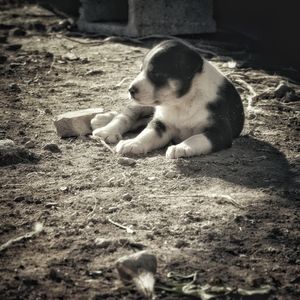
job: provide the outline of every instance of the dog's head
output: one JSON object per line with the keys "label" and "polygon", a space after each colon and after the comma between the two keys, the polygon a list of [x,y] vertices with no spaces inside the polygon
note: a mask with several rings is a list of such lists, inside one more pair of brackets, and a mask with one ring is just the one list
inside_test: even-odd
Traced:
{"label": "dog's head", "polygon": [[151,50],[146,56],[141,67],[141,71],[131,84],[129,88],[130,97],[140,104],[153,106],[154,105],[170,105],[174,103],[178,103],[189,91],[191,87],[192,81],[196,73],[202,72],[203,60],[199,54],[190,46],[178,40],[169,40],[159,44]]}

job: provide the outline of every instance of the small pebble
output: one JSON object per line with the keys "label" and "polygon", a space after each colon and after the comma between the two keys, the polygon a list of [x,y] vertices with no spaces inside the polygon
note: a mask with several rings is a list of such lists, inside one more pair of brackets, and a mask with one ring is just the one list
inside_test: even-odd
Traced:
{"label": "small pebble", "polygon": [[50,208],[58,206],[58,203],[52,202],[48,203],[46,203],[45,206],[45,208]]}
{"label": "small pebble", "polygon": [[52,113],[51,109],[47,108],[45,108],[44,113],[47,114],[52,114]]}
{"label": "small pebble", "polygon": [[103,276],[103,272],[100,270],[98,271],[87,271],[87,275],[93,278],[97,278],[101,276]]}
{"label": "small pebble", "polygon": [[100,238],[96,238],[95,240],[95,244],[100,248],[106,248],[113,244],[114,242],[115,244],[115,241],[111,239]]}
{"label": "small pebble", "polygon": [[181,249],[179,248],[183,248],[189,246],[189,243],[183,240],[179,239],[179,241],[178,239],[175,245],[175,247]]}
{"label": "small pebble", "polygon": [[287,93],[291,93],[295,94],[295,91],[293,89],[283,82],[282,82],[275,88],[274,93],[276,98],[283,98]]}
{"label": "small pebble", "polygon": [[165,175],[166,177],[172,179],[172,178],[176,178],[178,175],[176,171],[168,171]]}
{"label": "small pebble", "polygon": [[9,85],[9,90],[13,91],[14,92],[20,93],[22,91],[20,87],[15,83],[13,83]]}
{"label": "small pebble", "polygon": [[118,207],[110,207],[107,209],[107,213],[113,213],[117,211],[118,209]]}
{"label": "small pebble", "polygon": [[53,153],[60,153],[61,151],[57,144],[51,143],[47,144],[42,148],[45,150],[49,151]]}
{"label": "small pebble", "polygon": [[130,193],[125,193],[122,197],[123,200],[127,201],[131,201],[133,199],[132,195],[128,194]]}
{"label": "small pebble", "polygon": [[68,19],[63,19],[65,20],[62,20],[56,24],[51,27],[51,31],[55,31],[56,32],[61,31],[65,29],[69,29],[71,28],[73,23]]}
{"label": "small pebble", "polygon": [[9,33],[10,36],[17,36],[21,37],[19,36],[24,36],[26,35],[26,31],[20,28],[13,28],[15,29],[11,29]]}
{"label": "small pebble", "polygon": [[33,141],[31,140],[30,140],[26,142],[24,146],[26,147],[24,148],[32,149],[30,148],[34,148],[35,145]]}
{"label": "small pebble", "polygon": [[18,196],[14,198],[14,202],[21,202],[25,200],[25,196]]}
{"label": "small pebble", "polygon": [[129,158],[125,157],[121,157],[118,159],[118,163],[121,165],[126,166],[135,166],[136,164],[136,160]]}
{"label": "small pebble", "polygon": [[60,187],[60,191],[65,192],[65,193],[68,192],[68,187],[66,186],[62,186],[64,187]]}
{"label": "small pebble", "polygon": [[74,61],[79,60],[79,57],[75,54],[71,52],[64,54],[62,57],[63,60]]}
{"label": "small pebble", "polygon": [[54,55],[54,54],[50,52],[46,52],[45,54],[45,58],[48,58],[53,59]]}

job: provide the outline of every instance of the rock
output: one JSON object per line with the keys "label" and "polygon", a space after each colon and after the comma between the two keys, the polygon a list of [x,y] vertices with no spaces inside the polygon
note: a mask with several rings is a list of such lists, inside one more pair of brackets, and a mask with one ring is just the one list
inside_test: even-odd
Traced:
{"label": "rock", "polygon": [[96,246],[100,248],[107,248],[115,243],[115,240],[111,239],[100,238],[96,238],[95,241]]}
{"label": "rock", "polygon": [[172,179],[177,177],[178,175],[179,174],[175,171],[169,171],[165,173],[165,177]]}
{"label": "rock", "polygon": [[45,108],[44,111],[45,114],[52,114],[52,113],[51,109],[47,108]]}
{"label": "rock", "polygon": [[12,140],[8,139],[3,139],[5,140],[0,140],[0,166],[9,165],[18,163],[22,163],[31,162],[37,160],[37,156],[29,151],[22,147],[17,146]]}
{"label": "rock", "polygon": [[130,158],[124,157],[120,157],[117,162],[121,165],[126,166],[135,166],[136,164],[136,160]]}
{"label": "rock", "polygon": [[25,148],[29,149],[34,148],[34,142],[32,140],[28,140],[30,141],[26,142],[24,146],[25,146]]}
{"label": "rock", "polygon": [[71,19],[64,19],[66,20],[61,20],[60,22],[56,24],[51,27],[51,31],[55,31],[56,32],[61,31],[67,29],[72,29],[70,28],[74,25],[73,24],[70,20]]}
{"label": "rock", "polygon": [[86,275],[91,277],[95,279],[103,276],[103,271],[99,270],[95,270],[97,271],[88,271],[87,270]]}
{"label": "rock", "polygon": [[67,186],[63,186],[59,188],[60,191],[66,193],[70,190],[69,189]]}
{"label": "rock", "polygon": [[287,93],[291,93],[295,94],[295,91],[293,89],[283,82],[282,82],[275,88],[274,93],[274,94],[276,98],[280,98],[280,99],[284,97]]}
{"label": "rock", "polygon": [[45,208],[49,209],[50,208],[57,207],[58,205],[58,203],[54,202],[50,202],[45,204]]}
{"label": "rock", "polygon": [[[53,59],[54,58],[54,54],[51,52],[47,51],[45,54],[45,58],[49,59]],[[51,90],[55,90],[53,88],[48,91],[50,92]]]}
{"label": "rock", "polygon": [[21,49],[22,45],[20,44],[9,44],[11,45],[7,45],[5,48],[6,50],[11,51],[16,51],[20,49]]}
{"label": "rock", "polygon": [[110,207],[108,208],[107,209],[107,213],[113,213],[117,211],[118,211],[118,207]]}
{"label": "rock", "polygon": [[143,295],[149,299],[152,299],[154,288],[155,279],[154,278],[157,268],[157,261],[156,256],[152,254],[147,251],[141,251],[134,254],[127,256],[122,257],[116,261],[116,267],[119,274],[121,280],[126,283],[131,282],[135,284],[137,288]]}
{"label": "rock", "polygon": [[65,60],[71,61],[75,61],[80,59],[76,54],[72,52],[69,52],[67,53],[63,55],[62,54],[62,59]]}
{"label": "rock", "polygon": [[54,281],[59,283],[63,281],[70,284],[73,284],[73,280],[66,274],[65,274],[59,269],[51,269],[48,276],[50,280]]}
{"label": "rock", "polygon": [[49,151],[53,153],[60,153],[61,151],[57,144],[53,143],[48,143],[50,144],[46,144],[43,148],[45,150]]}
{"label": "rock", "polygon": [[91,134],[92,130],[90,123],[91,119],[95,117],[95,115],[103,112],[103,108],[93,108],[89,109],[82,110],[69,112],[57,116],[54,122],[58,136],[63,137],[68,137],[84,135]]}
{"label": "rock", "polygon": [[180,249],[181,248],[188,247],[189,245],[189,243],[183,240],[180,239],[176,241],[175,246],[175,247]]}
{"label": "rock", "polygon": [[127,201],[131,201],[133,197],[131,197],[133,196],[128,193],[125,193],[122,197],[123,200]]}
{"label": "rock", "polygon": [[19,93],[22,91],[18,84],[14,83],[13,83],[9,85],[9,90],[14,92]]}
{"label": "rock", "polygon": [[15,29],[11,29],[9,32],[9,35],[12,36],[16,36],[21,37],[19,36],[24,36],[26,35],[26,31],[20,28],[13,28]]}
{"label": "rock", "polygon": [[16,203],[22,202],[26,200],[26,197],[24,196],[18,196],[14,198],[14,202],[18,202]]}

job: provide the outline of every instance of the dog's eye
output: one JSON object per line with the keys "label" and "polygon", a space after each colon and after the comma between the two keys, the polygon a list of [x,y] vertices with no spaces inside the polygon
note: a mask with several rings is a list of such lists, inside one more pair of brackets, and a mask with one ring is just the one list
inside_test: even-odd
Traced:
{"label": "dog's eye", "polygon": [[165,74],[159,73],[151,73],[150,77],[149,75],[151,81],[157,86],[164,86],[166,83],[167,79]]}

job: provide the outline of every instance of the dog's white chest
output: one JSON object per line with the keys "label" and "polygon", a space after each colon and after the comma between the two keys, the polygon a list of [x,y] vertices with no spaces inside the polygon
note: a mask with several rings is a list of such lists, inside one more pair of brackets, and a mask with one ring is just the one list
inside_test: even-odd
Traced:
{"label": "dog's white chest", "polygon": [[159,107],[156,109],[155,116],[156,117],[166,124],[168,128],[172,131],[173,138],[176,140],[181,141],[190,137],[191,136],[202,132],[207,125],[209,121],[209,113],[206,107],[198,104],[198,105],[187,106],[171,107]]}

